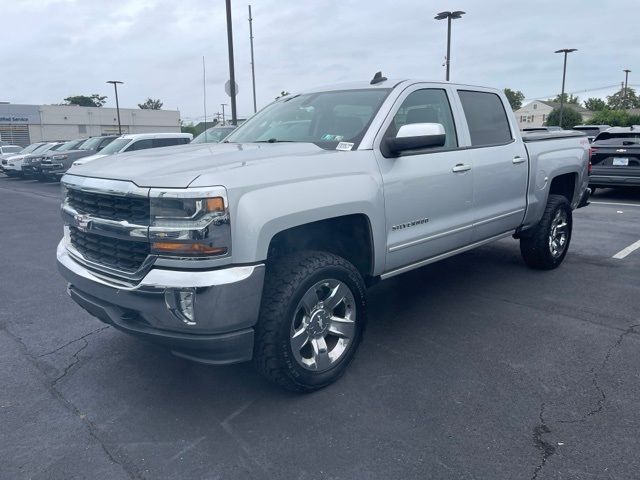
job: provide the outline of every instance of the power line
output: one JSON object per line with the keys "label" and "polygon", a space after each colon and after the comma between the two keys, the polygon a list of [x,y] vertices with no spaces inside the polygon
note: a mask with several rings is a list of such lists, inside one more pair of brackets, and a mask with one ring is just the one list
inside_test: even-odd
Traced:
{"label": "power line", "polygon": [[[569,92],[564,92],[568,95],[573,95],[577,94],[597,91],[606,90],[612,88],[619,88],[619,84],[618,83],[614,84],[605,86],[597,87]],[[553,94],[536,96],[534,97],[528,97],[524,99],[525,101],[530,100],[535,100],[543,98],[553,98],[559,94],[555,93]],[[640,86],[640,84],[628,84],[632,87],[636,87]]]}

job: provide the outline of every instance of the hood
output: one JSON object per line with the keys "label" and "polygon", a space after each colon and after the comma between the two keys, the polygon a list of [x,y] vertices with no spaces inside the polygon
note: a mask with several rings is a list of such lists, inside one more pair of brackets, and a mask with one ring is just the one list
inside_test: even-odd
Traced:
{"label": "hood", "polygon": [[256,162],[275,162],[280,158],[298,156],[322,155],[330,152],[310,143],[251,143],[247,144],[225,143],[204,143],[144,150],[130,153],[123,153],[95,160],[85,165],[74,166],[66,173],[81,176],[130,181],[141,187],[187,188],[198,176],[251,165]]}

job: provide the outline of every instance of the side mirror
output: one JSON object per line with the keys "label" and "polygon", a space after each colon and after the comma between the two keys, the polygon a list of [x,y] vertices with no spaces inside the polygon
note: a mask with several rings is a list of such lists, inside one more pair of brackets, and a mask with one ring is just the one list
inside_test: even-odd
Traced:
{"label": "side mirror", "polygon": [[414,123],[401,126],[395,138],[386,138],[383,142],[385,156],[397,156],[403,151],[444,146],[446,141],[446,133],[443,125],[439,123]]}

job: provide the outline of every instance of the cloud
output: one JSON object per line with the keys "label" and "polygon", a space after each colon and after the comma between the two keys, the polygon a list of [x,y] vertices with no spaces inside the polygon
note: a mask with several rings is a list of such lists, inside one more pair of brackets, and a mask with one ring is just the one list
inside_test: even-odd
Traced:
{"label": "cloud", "polygon": [[[3,41],[16,47],[2,49],[0,62],[3,66],[0,81],[0,100],[16,103],[58,103],[68,95],[99,93],[109,96],[108,105],[113,104],[112,91],[106,80],[117,79],[126,82],[119,91],[122,106],[134,106],[149,96],[163,100],[165,108],[179,108],[184,118],[198,121],[202,114],[202,56],[206,57],[208,112],[213,113],[230,100],[223,91],[228,71],[224,2],[205,0],[174,1],[162,0],[23,0],[16,2],[3,1]],[[258,106],[267,104],[282,90],[294,91],[317,85],[368,79],[379,69],[391,78],[413,78],[441,81],[444,76],[443,64],[446,47],[446,23],[432,19],[437,12],[451,8],[450,2],[415,0],[379,2],[348,0],[299,1],[253,0],[256,75]],[[621,82],[624,68],[640,71],[634,42],[629,41],[630,32],[635,32],[640,6],[635,0],[619,0],[612,9],[599,2],[571,0],[530,2],[457,0],[455,7],[468,13],[452,24],[452,80],[457,82],[520,89],[529,98],[552,96],[560,90],[562,58],[553,51],[568,47],[580,49],[569,57],[567,91],[593,90],[579,96],[603,96],[615,89],[594,89]],[[233,0],[235,67],[239,86],[238,111],[242,116],[252,113],[251,79],[247,4]]]}

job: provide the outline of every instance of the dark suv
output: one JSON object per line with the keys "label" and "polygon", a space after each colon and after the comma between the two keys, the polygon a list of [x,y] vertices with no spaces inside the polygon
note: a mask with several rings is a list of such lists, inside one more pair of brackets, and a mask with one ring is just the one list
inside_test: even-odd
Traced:
{"label": "dark suv", "polygon": [[590,153],[591,167],[590,185],[593,194],[596,188],[609,187],[640,187],[640,125],[630,127],[612,127],[598,134],[591,145]]}
{"label": "dark suv", "polygon": [[101,150],[118,137],[116,134],[115,136],[103,136],[90,138],[80,145],[77,150],[70,150],[49,156],[45,157],[40,164],[40,178],[53,178],[57,179],[61,178],[64,174],[72,165],[74,161],[87,156],[95,154]]}

